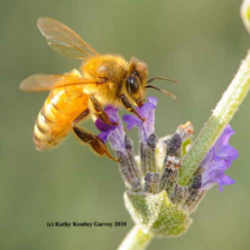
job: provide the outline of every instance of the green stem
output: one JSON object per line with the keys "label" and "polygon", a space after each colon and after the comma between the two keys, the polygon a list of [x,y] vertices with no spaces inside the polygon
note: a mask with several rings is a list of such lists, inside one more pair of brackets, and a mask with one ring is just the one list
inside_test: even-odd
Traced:
{"label": "green stem", "polygon": [[243,23],[245,26],[248,32],[250,32],[250,1],[248,0],[243,0],[241,7],[241,16]]}
{"label": "green stem", "polygon": [[247,56],[243,61],[237,73],[215,108],[212,113],[212,114],[200,132],[193,145],[191,149],[184,158],[182,168],[180,169],[179,180],[178,179],[179,184],[184,186],[188,184],[191,178],[210,149],[223,131],[225,127],[231,120],[235,114],[241,104],[247,95],[250,87],[250,51]]}
{"label": "green stem", "polygon": [[127,235],[119,247],[118,250],[141,250],[145,249],[152,239],[153,235],[149,233],[144,232],[139,225],[135,225]]}

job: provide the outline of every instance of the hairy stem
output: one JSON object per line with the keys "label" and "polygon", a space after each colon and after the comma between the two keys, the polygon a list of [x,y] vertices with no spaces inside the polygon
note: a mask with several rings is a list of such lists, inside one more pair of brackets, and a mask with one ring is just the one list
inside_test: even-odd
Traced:
{"label": "hairy stem", "polygon": [[139,225],[135,225],[131,230],[126,236],[125,238],[119,247],[118,250],[141,250],[145,249],[152,239],[153,235],[149,233],[144,232]]}
{"label": "hairy stem", "polygon": [[181,167],[180,172],[178,180],[179,184],[184,186],[188,184],[192,176],[197,169],[207,153],[213,145],[217,139],[223,131],[225,127],[231,120],[235,114],[241,104],[247,95],[250,87],[250,51],[243,61],[237,73],[232,81],[226,90],[213,111],[212,114],[200,132],[195,141],[191,149],[185,157],[183,161],[182,169]]}

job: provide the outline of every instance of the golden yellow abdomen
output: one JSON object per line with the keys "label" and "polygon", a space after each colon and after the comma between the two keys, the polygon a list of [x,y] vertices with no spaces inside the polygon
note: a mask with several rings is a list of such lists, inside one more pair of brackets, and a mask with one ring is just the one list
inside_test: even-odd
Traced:
{"label": "golden yellow abdomen", "polygon": [[72,123],[76,117],[88,107],[88,96],[84,94],[81,87],[77,86],[71,86],[73,87],[62,88],[58,88],[51,91],[38,115],[34,128],[33,137],[34,142],[38,150],[42,150],[50,148],[58,144],[68,133],[72,127]]}

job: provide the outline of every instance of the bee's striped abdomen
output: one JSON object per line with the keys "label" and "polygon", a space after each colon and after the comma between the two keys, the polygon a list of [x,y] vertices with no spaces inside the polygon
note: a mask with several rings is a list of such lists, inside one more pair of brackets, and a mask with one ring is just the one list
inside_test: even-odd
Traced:
{"label": "bee's striped abdomen", "polygon": [[52,90],[50,94],[44,103],[43,107],[39,113],[34,127],[33,138],[37,150],[41,150],[48,149],[56,145],[61,142],[63,138],[67,135],[71,128],[73,120],[83,111],[87,108],[88,102],[88,96],[84,95],[81,88],[73,87],[69,87],[66,89],[64,88]]}

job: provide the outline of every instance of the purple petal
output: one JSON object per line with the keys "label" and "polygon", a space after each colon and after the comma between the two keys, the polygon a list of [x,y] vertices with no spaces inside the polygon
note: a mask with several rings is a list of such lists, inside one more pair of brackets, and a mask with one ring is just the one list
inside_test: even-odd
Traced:
{"label": "purple petal", "polygon": [[111,121],[113,122],[117,122],[118,124],[117,126],[105,124],[102,120],[98,118],[95,123],[96,127],[102,132],[97,136],[104,142],[109,141],[112,149],[116,151],[121,151],[121,152],[125,151],[125,147],[124,142],[125,134],[123,128],[121,124],[121,121],[118,115],[118,109],[110,105],[108,105],[104,110],[108,115]]}
{"label": "purple petal", "polygon": [[215,144],[214,147],[218,147],[216,146],[220,147],[221,145],[225,145],[229,143],[230,138],[235,132],[231,127],[230,125],[227,125],[224,130],[222,134],[218,139]]}
{"label": "purple petal", "polygon": [[100,119],[97,119],[95,122],[95,126],[101,131],[109,131],[111,128],[111,126],[105,123]]}
{"label": "purple petal", "polygon": [[108,136],[110,133],[107,131],[105,131],[101,132],[98,136],[105,144],[106,140],[107,142]]}
{"label": "purple petal", "polygon": [[135,116],[134,115],[126,114],[123,117],[123,121],[127,123],[127,129],[130,130],[136,126],[137,127],[141,125],[141,120]]}
{"label": "purple petal", "polygon": [[158,102],[157,98],[153,96],[149,96],[148,98],[148,102],[149,102],[155,106],[156,107]]}
{"label": "purple petal", "polygon": [[108,117],[112,120],[110,121],[117,122],[120,120],[120,119],[118,115],[118,109],[115,107],[111,105],[107,105],[104,110],[105,110],[105,112],[110,116]]}
{"label": "purple petal", "polygon": [[204,189],[208,189],[212,187],[216,182],[219,186],[219,190],[222,191],[224,185],[230,185],[234,183],[234,180],[229,177],[225,175],[225,171],[231,166],[233,160],[235,160],[238,156],[238,151],[229,144],[230,137],[235,133],[229,124],[223,132],[214,145],[207,154],[201,165],[204,170],[202,177],[202,186]]}
{"label": "purple petal", "polygon": [[123,121],[127,123],[127,127],[130,131],[133,127],[137,127],[139,129],[140,137],[143,142],[146,142],[149,136],[154,133],[155,127],[154,125],[155,121],[155,111],[157,104],[157,99],[154,97],[148,97],[147,102],[143,105],[135,110],[144,118],[147,120],[143,122],[138,118],[138,117],[132,114],[127,114],[123,116]]}
{"label": "purple petal", "polygon": [[229,145],[224,145],[223,147],[223,145],[219,148],[218,146],[216,153],[215,152],[215,157],[218,159],[222,159],[231,161],[235,160],[238,156],[238,154],[237,150],[230,145],[228,144]]}
{"label": "purple petal", "polygon": [[219,179],[218,178],[219,191],[222,192],[223,190],[223,186],[226,185],[231,185],[235,183],[235,179],[234,181],[231,177],[224,175]]}

